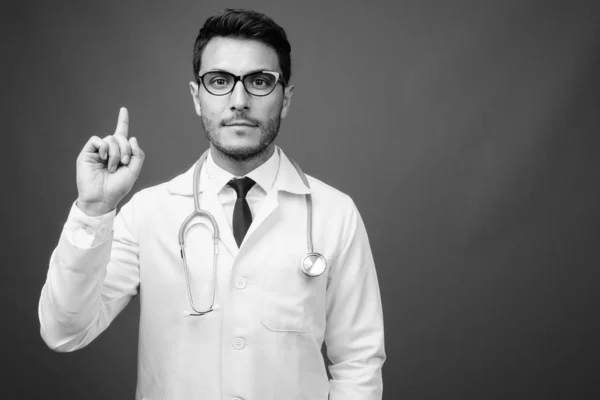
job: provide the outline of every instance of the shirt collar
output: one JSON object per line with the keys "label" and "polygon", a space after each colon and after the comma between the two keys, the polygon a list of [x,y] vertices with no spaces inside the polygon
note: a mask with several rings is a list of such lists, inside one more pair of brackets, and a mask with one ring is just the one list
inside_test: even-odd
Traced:
{"label": "shirt collar", "polygon": [[[276,146],[274,154],[269,160],[260,167],[247,175],[253,179],[264,189],[266,187],[267,193],[270,188],[276,190],[281,190],[296,194],[306,194],[312,192],[311,188],[306,186],[290,160],[280,148]],[[193,192],[193,180],[195,163],[184,173],[175,177],[166,183],[166,188],[171,194],[192,196]],[[261,167],[270,162],[275,166],[266,167],[266,171],[274,168],[275,172],[271,179],[266,179],[262,176],[263,172],[258,171]],[[206,189],[206,164],[202,169],[199,191],[201,192]],[[215,186],[217,192],[234,176],[229,174],[227,180],[223,182],[221,186]],[[210,151],[207,157],[207,162],[210,157]],[[265,172],[266,177],[271,175]],[[256,170],[259,174],[253,174]],[[219,178],[219,183],[223,178]],[[213,173],[216,169],[210,172]]]}
{"label": "shirt collar", "polygon": [[[246,176],[250,178],[267,194],[272,188],[279,170],[280,160],[279,152],[276,150],[267,161],[247,174]],[[238,178],[220,167],[215,163],[209,150],[205,165],[206,175],[213,185],[218,193],[224,188],[231,179]]]}

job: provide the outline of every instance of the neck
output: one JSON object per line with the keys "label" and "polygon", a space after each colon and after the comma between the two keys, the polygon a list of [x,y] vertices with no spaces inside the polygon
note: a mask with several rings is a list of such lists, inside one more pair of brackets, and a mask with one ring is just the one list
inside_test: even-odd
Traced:
{"label": "neck", "polygon": [[211,144],[210,147],[211,156],[216,165],[235,176],[244,176],[266,162],[271,157],[275,150],[275,146],[272,142],[263,152],[250,159],[241,161],[232,159],[217,149]]}

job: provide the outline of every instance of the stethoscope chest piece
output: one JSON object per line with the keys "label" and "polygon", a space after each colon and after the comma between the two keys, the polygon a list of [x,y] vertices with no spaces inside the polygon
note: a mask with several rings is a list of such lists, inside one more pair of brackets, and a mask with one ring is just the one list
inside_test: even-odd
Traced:
{"label": "stethoscope chest piece", "polygon": [[321,275],[325,270],[327,266],[327,262],[325,258],[321,253],[311,252],[304,256],[301,261],[301,269],[304,274],[311,277],[315,277]]}

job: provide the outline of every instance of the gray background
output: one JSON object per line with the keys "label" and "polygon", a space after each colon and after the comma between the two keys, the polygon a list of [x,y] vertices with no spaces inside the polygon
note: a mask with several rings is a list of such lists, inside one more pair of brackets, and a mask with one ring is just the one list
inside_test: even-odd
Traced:
{"label": "gray background", "polygon": [[2,97],[1,114],[3,265],[0,275],[2,306],[2,398],[132,399],[135,387],[139,304],[134,301],[94,343],[73,354],[54,354],[40,339],[37,304],[51,254],[76,194],[75,158],[89,136],[112,134],[121,104],[130,108],[131,136],[136,136],[148,156],[134,191],[166,180],[188,169],[207,145],[189,95],[192,47],[198,29],[207,17],[226,6],[242,6],[266,12],[286,29],[292,44],[294,96],[291,113],[282,126],[278,143],[310,173],[354,197],[369,232],[382,290],[388,360],[384,367],[384,399],[598,399],[598,301],[599,177],[600,23],[598,1],[295,1],[250,1],[225,4],[219,1],[110,2],[20,2],[2,7]]}

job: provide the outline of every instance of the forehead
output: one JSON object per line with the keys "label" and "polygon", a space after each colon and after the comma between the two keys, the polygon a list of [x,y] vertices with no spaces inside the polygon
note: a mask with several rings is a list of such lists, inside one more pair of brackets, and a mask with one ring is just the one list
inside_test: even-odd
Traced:
{"label": "forehead", "polygon": [[203,51],[201,61],[201,68],[200,73],[213,70],[224,70],[239,75],[249,72],[263,69],[275,71],[280,71],[277,53],[273,48],[257,40],[220,37],[215,37],[208,42]]}

